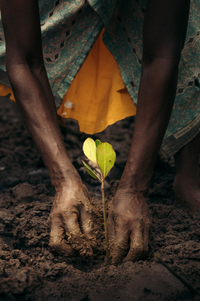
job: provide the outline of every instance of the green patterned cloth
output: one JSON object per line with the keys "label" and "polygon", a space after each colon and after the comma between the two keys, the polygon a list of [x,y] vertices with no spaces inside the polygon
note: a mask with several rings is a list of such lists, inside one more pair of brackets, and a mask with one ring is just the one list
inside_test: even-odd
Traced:
{"label": "green patterned cloth", "polygon": [[[138,0],[126,1],[126,6],[123,0],[39,0],[43,47],[44,59],[50,83],[54,94],[57,107],[61,104],[63,97],[99,35],[103,27],[105,27],[103,41],[115,58],[119,66],[123,80],[134,103],[137,105],[137,97],[140,79],[141,70],[142,48],[142,29],[145,10],[146,0]],[[190,12],[187,36],[181,59],[179,71],[179,78],[177,90],[177,94],[170,122],[162,145],[163,149],[168,156],[172,155],[196,136],[200,128],[200,18],[200,0],[191,0]],[[9,86],[5,72],[5,43],[2,25],[0,22],[0,82]]]}

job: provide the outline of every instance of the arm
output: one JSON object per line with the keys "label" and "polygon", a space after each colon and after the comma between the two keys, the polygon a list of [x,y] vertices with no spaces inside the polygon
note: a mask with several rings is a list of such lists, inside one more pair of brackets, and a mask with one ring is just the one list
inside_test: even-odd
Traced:
{"label": "arm", "polygon": [[178,71],[178,66],[181,52],[185,39],[188,19],[190,0],[147,0],[143,33],[143,49],[142,72],[138,98],[137,112],[131,146],[124,172],[120,181],[118,190],[114,198],[111,210],[109,216],[109,224],[112,252],[112,263],[120,263],[128,249],[128,253],[124,260],[138,260],[147,253],[149,236],[150,220],[146,199],[157,155],[161,145],[170,117],[175,97],[176,91]]}
{"label": "arm", "polygon": [[[42,156],[48,168],[49,166],[48,162],[55,154],[59,150],[60,157],[65,154],[64,146],[61,140],[61,136],[57,122],[53,96],[50,89],[43,61],[38,4],[38,0],[20,1],[2,1],[2,19],[5,33],[6,43],[6,67],[20,112],[29,132],[32,136],[38,149]],[[59,175],[56,169],[60,167],[54,166],[53,170],[49,170],[50,173]],[[49,148],[50,143],[52,146],[46,155],[46,147]],[[60,182],[61,173],[57,178]],[[64,179],[65,174],[61,175]],[[52,179],[53,182],[58,180]]]}
{"label": "arm", "polygon": [[[80,178],[76,170],[70,161],[67,155],[58,124],[54,100],[50,87],[43,61],[41,35],[38,2],[37,0],[2,0],[1,5],[2,19],[5,33],[6,45],[6,66],[8,74],[19,109],[24,122],[39,152],[43,159],[49,173],[53,186],[55,187],[56,193],[51,213],[51,233],[50,244],[53,249],[67,256],[74,256],[74,249],[86,254],[92,254],[92,249],[88,242],[92,237],[92,208],[90,204],[87,189],[82,183]],[[64,239],[65,233],[71,238],[72,248]],[[82,245],[84,250],[79,246]],[[80,225],[83,232],[80,229]]]}

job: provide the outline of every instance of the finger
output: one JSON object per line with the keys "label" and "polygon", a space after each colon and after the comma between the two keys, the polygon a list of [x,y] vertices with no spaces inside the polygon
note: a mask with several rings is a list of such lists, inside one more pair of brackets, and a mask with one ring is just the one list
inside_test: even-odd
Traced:
{"label": "finger", "polygon": [[64,238],[65,236],[65,231],[62,225],[59,217],[53,217],[55,218],[50,218],[51,229],[50,236],[50,241],[49,243],[51,250],[56,252],[63,256],[72,257],[74,257],[78,255],[76,251],[72,249],[72,247],[68,244]]}
{"label": "finger", "polygon": [[137,227],[132,230],[130,236],[130,249],[127,255],[124,259],[123,262],[130,261],[136,261],[140,259],[143,253],[143,240],[142,227],[142,223],[140,223]]}
{"label": "finger", "polygon": [[108,230],[108,234],[110,246],[110,248],[111,250],[114,244],[115,236],[115,224],[113,218],[111,214],[110,213],[107,220]]}
{"label": "finger", "polygon": [[124,254],[127,249],[129,241],[129,237],[130,231],[127,231],[123,223],[117,223],[115,229],[116,233],[114,243],[114,245],[111,251],[111,256],[112,258],[111,263],[115,265],[120,264],[122,260]]}
{"label": "finger", "polygon": [[146,224],[144,225],[143,236],[143,241],[144,245],[143,254],[146,256],[148,252],[149,247],[149,243],[150,227],[151,227],[150,224]]}
{"label": "finger", "polygon": [[68,236],[68,241],[72,247],[74,249],[78,251],[81,256],[92,256],[93,252],[91,247],[87,241],[87,240],[84,234],[81,232],[79,223],[78,219],[78,215],[77,212],[72,212],[68,211],[62,214],[63,218],[63,222],[65,229],[66,233]]}
{"label": "finger", "polygon": [[92,214],[86,210],[85,206],[84,206],[81,211],[80,223],[83,233],[88,241],[92,248],[95,248],[97,246],[96,237],[94,231],[94,225],[93,221]]}
{"label": "finger", "polygon": [[94,234],[93,233],[94,228],[93,226],[93,222],[91,214],[87,211],[86,210],[84,206],[81,210],[80,223],[82,230],[86,237],[89,239],[93,238]]}
{"label": "finger", "polygon": [[115,225],[114,220],[111,214],[109,214],[108,217],[107,221],[108,229],[108,236],[109,244],[110,258],[111,256],[111,255],[113,252],[115,237]]}

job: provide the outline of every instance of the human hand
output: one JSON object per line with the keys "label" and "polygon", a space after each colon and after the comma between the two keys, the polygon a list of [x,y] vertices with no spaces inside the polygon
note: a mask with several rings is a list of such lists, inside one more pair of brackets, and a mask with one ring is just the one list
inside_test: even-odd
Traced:
{"label": "human hand", "polygon": [[[143,257],[148,251],[149,233],[151,223],[148,210],[148,206],[146,203],[145,197],[142,193],[134,192],[134,193],[120,187],[117,191],[112,202],[112,205],[109,213],[108,222],[109,237],[111,258],[111,263],[116,265],[122,262],[131,261],[136,261]],[[123,259],[124,255],[126,257]]]}
{"label": "human hand", "polygon": [[69,184],[64,188],[56,194],[50,216],[51,233],[50,234],[50,246],[52,250],[64,256],[68,257],[72,257],[80,255],[85,257],[92,256],[93,252],[92,249],[95,245],[95,240],[92,215],[93,213],[93,207],[90,202],[89,195],[86,187],[85,187],[80,180],[79,182]]}

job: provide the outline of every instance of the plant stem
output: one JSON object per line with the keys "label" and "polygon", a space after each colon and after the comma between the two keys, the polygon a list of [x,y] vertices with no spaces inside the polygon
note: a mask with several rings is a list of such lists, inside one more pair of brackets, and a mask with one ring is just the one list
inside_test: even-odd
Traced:
{"label": "plant stem", "polygon": [[194,294],[195,294],[199,295],[198,291],[194,289],[194,287],[179,275],[169,267],[167,263],[164,261],[163,261],[155,252],[154,257],[156,257],[161,264],[166,268],[183,284]]}
{"label": "plant stem", "polygon": [[106,249],[106,261],[108,264],[110,255],[109,249],[109,246],[108,231],[107,221],[106,212],[105,198],[104,191],[104,181],[102,181],[101,184],[102,199],[103,205],[103,211],[104,223],[105,233]]}

